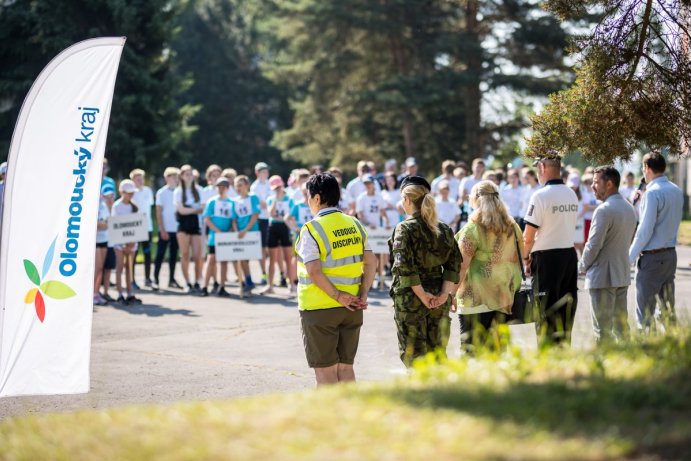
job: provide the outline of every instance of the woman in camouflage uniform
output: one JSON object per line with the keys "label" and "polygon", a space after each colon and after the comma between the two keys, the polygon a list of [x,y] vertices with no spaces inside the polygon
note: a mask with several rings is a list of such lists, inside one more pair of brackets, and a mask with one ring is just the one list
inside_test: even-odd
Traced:
{"label": "woman in camouflage uniform", "polygon": [[408,368],[414,359],[436,350],[445,355],[450,329],[449,311],[452,297],[458,287],[461,256],[452,231],[447,225],[438,221],[435,203],[429,183],[422,177],[411,176],[404,179],[401,186],[402,206],[410,217],[397,225],[389,243],[393,280],[390,292],[394,302],[395,318],[397,326],[400,358]]}

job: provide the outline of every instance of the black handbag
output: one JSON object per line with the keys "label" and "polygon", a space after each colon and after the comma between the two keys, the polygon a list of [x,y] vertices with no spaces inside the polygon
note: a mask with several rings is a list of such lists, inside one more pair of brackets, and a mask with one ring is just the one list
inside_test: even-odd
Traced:
{"label": "black handbag", "polygon": [[522,262],[522,256],[517,235],[514,227],[514,235],[516,250],[518,257],[518,264],[521,270],[522,282],[521,287],[515,292],[514,297],[511,315],[507,318],[507,323],[519,324],[535,322],[539,321],[539,306],[535,301],[535,294],[532,287],[526,284],[526,277]]}

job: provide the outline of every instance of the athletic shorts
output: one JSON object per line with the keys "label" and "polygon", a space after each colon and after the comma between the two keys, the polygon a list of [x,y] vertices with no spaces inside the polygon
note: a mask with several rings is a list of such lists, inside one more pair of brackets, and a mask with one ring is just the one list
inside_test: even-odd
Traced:
{"label": "athletic shorts", "polygon": [[99,248],[107,248],[108,246],[107,242],[98,242],[100,243],[96,243],[96,247]]}
{"label": "athletic shorts", "polygon": [[268,237],[268,248],[287,247],[291,247],[292,243],[290,235],[290,231],[288,227],[285,223],[281,222],[274,222],[269,226]]}
{"label": "athletic shorts", "polygon": [[269,220],[267,219],[258,219],[259,229],[261,238],[261,242],[262,248],[264,248],[268,246],[268,236]]}
{"label": "athletic shorts", "polygon": [[208,248],[208,254],[211,255],[215,255],[215,245],[208,245],[207,250]]}
{"label": "athletic shorts", "polygon": [[104,263],[104,269],[107,270],[112,270],[116,269],[116,258],[114,249],[112,247],[108,247],[105,260]]}
{"label": "athletic shorts", "polygon": [[318,368],[329,367],[339,363],[352,365],[358,348],[360,329],[363,323],[363,311],[351,311],[343,307],[316,310],[301,310],[300,314],[304,346],[308,365],[312,368]]}

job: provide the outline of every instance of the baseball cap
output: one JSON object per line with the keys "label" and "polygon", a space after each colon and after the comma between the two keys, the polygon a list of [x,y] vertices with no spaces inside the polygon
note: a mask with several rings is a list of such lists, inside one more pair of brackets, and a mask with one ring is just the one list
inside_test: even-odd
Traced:
{"label": "baseball cap", "polygon": [[413,157],[408,157],[405,162],[405,165],[408,166],[413,166],[417,165],[416,159]]}
{"label": "baseball cap", "polygon": [[566,185],[572,188],[581,186],[580,185],[580,179],[578,174],[576,173],[570,173],[567,179]]}
{"label": "baseball cap", "polygon": [[365,183],[369,182],[372,183],[374,182],[374,179],[372,175],[367,174],[362,177],[362,182]]}
{"label": "baseball cap", "polygon": [[266,170],[270,169],[267,163],[263,162],[258,162],[255,166],[255,171]]}
{"label": "baseball cap", "polygon": [[282,178],[278,175],[274,175],[269,178],[269,181],[270,189],[273,190],[279,187],[283,187],[284,186],[284,182]]}
{"label": "baseball cap", "polygon": [[119,192],[122,193],[132,193],[136,192],[137,189],[133,181],[128,179],[125,179],[120,182],[119,187]]}
{"label": "baseball cap", "polygon": [[216,180],[215,185],[216,187],[221,186],[225,186],[223,187],[229,188],[230,184],[229,180],[225,177],[221,176]]}
{"label": "baseball cap", "polygon": [[7,172],[7,162],[4,162],[0,164],[0,174],[6,174]]}

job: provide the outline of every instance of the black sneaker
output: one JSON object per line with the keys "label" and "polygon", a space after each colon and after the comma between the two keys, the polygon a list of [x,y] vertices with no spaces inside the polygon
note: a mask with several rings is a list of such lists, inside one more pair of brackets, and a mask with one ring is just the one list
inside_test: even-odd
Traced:
{"label": "black sneaker", "polygon": [[142,304],[142,300],[138,298],[137,298],[133,295],[131,295],[127,297],[126,301],[127,305],[140,305]]}
{"label": "black sneaker", "polygon": [[209,291],[208,293],[207,287],[205,287],[201,289],[200,295],[201,297],[205,297],[209,296]]}
{"label": "black sneaker", "polygon": [[287,281],[285,277],[283,276],[281,276],[280,279],[279,287],[287,287]]}
{"label": "black sneaker", "polygon": [[127,300],[123,297],[125,296],[120,295],[115,302],[116,304],[124,306],[127,305]]}
{"label": "black sneaker", "polygon": [[111,303],[115,301],[115,299],[111,297],[108,293],[104,293],[102,296],[107,302]]}
{"label": "black sneaker", "polygon": [[217,293],[218,298],[219,297],[229,297],[230,295],[225,289],[224,287],[220,287]]}
{"label": "black sneaker", "polygon": [[148,287],[152,287],[153,285],[153,281],[149,278],[148,277],[145,281],[145,286]]}
{"label": "black sneaker", "polygon": [[192,294],[194,293],[194,289],[193,285],[188,283],[186,288],[185,291],[188,294]]}
{"label": "black sneaker", "polygon": [[199,292],[201,291],[201,287],[200,287],[199,283],[195,283],[193,287],[193,290],[198,293]]}
{"label": "black sneaker", "polygon": [[218,282],[214,282],[213,287],[211,293],[214,294],[218,292],[221,287],[220,286]]}
{"label": "black sneaker", "polygon": [[171,280],[168,285],[169,288],[182,289],[182,287],[177,281],[173,280]]}

